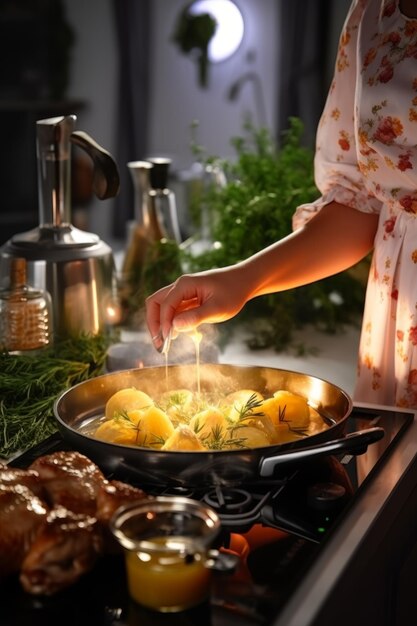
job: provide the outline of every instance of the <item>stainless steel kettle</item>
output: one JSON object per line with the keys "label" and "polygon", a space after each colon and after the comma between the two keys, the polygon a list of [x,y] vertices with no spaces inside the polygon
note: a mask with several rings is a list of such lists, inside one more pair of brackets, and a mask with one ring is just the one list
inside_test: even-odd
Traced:
{"label": "stainless steel kettle", "polygon": [[89,154],[94,163],[93,186],[97,198],[104,199],[116,196],[119,189],[119,175],[117,166],[111,155],[94,141],[88,134],[75,130],[76,115],[69,115],[40,120],[36,122],[39,212],[40,223],[37,228],[14,236],[2,246],[0,257],[0,279],[2,284],[6,284],[10,273],[11,259],[17,257],[25,258],[27,262],[27,278],[30,285],[48,291],[52,300],[53,333],[55,338],[64,338],[82,333],[97,334],[107,329],[114,321],[114,307],[117,303],[117,287],[115,265],[112,249],[95,234],[76,229],[71,223],[71,143],[76,144]]}

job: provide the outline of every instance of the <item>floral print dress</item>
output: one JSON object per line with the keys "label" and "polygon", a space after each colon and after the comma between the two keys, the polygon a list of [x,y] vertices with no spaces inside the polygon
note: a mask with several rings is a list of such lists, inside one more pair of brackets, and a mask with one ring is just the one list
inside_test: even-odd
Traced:
{"label": "floral print dress", "polygon": [[362,211],[380,214],[368,282],[359,351],[357,381],[354,396],[355,401],[417,408],[417,19],[408,18],[400,12],[399,0],[353,0],[340,40],[334,77],[318,130],[315,163],[316,183],[323,196],[314,203],[301,206],[296,210],[293,221],[294,228],[300,227],[325,205],[334,200]]}

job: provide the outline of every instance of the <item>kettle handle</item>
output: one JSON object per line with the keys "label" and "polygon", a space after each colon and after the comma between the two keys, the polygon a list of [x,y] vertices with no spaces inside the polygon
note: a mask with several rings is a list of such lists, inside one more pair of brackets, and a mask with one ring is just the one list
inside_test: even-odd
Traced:
{"label": "kettle handle", "polygon": [[93,188],[97,197],[102,200],[114,197],[118,194],[120,186],[120,179],[117,165],[110,153],[104,149],[84,131],[73,131],[70,136],[70,141],[81,148],[89,154],[93,161],[94,166],[93,179]]}

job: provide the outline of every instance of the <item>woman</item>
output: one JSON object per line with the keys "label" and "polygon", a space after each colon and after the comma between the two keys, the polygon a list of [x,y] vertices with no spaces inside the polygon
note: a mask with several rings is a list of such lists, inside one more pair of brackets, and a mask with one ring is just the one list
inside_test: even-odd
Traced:
{"label": "woman", "polygon": [[417,408],[417,4],[412,0],[353,0],[340,39],[334,77],[318,129],[315,162],[316,184],[322,195],[317,201],[297,208],[293,219],[294,233],[236,265],[180,277],[175,283],[160,290],[147,299],[147,323],[155,345],[159,349],[171,327],[178,331],[189,330],[200,324],[225,321],[238,313],[248,300],[264,294],[286,290],[324,278],[352,266],[373,249],[373,256],[368,283],[359,351],[357,381],[353,399],[357,401]]}

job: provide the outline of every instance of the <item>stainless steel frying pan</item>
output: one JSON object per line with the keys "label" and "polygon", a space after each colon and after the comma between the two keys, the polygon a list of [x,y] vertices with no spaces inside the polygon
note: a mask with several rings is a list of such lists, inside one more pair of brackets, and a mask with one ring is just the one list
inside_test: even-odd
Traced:
{"label": "stainless steel frying pan", "polygon": [[[54,414],[63,437],[75,449],[89,456],[108,474],[121,471],[144,484],[170,484],[179,486],[240,484],[277,476],[288,470],[288,466],[310,461],[316,457],[347,451],[358,454],[366,451],[368,445],[382,438],[384,434],[383,428],[375,428],[345,435],[346,422],[352,410],[352,400],[345,391],[327,381],[310,375],[274,368],[254,366],[236,366],[221,364],[201,364],[199,368],[194,365],[178,365],[127,370],[106,374],[78,384],[61,394],[54,406]],[[196,452],[182,451],[165,451],[110,443],[98,440],[81,432],[91,420],[103,414],[106,402],[116,391],[128,387],[135,387],[153,396],[158,391],[181,388],[196,389],[199,369],[201,391],[228,393],[241,389],[254,389],[267,396],[282,389],[304,396],[322,418],[326,426],[323,431],[297,440],[258,448]]]}

